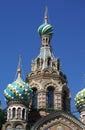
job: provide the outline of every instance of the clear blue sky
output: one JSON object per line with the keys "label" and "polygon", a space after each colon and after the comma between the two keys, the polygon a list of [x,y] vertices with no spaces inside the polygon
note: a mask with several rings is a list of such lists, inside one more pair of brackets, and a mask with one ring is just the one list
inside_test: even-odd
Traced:
{"label": "clear blue sky", "polygon": [[59,57],[61,60],[61,70],[67,75],[68,79],[68,85],[71,91],[72,98],[71,102],[71,106],[73,110],[74,106],[74,98],[77,92],[82,89],[85,85],[84,79],[85,67],[85,0],[1,0],[0,3],[0,99],[2,102],[2,107],[4,108],[6,107],[5,100],[3,95],[3,91],[7,86],[7,84],[11,83],[15,80],[18,61],[19,54],[20,55],[22,55],[22,62],[23,78],[24,80],[26,76],[31,69],[31,61],[39,54],[39,50],[41,46],[41,41],[37,31],[38,26],[43,23],[43,21],[45,6],[48,6],[48,10],[49,22],[54,28],[54,34],[51,43],[55,57]]}

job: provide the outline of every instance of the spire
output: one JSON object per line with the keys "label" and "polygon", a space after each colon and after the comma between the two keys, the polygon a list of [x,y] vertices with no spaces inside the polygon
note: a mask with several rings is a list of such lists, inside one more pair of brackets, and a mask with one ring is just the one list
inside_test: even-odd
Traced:
{"label": "spire", "polygon": [[18,75],[18,78],[22,77],[21,76],[21,67],[20,69],[21,65],[21,56],[19,56],[18,67],[17,71]]}
{"label": "spire", "polygon": [[46,6],[45,10],[44,21],[46,23],[48,23],[48,7]]}

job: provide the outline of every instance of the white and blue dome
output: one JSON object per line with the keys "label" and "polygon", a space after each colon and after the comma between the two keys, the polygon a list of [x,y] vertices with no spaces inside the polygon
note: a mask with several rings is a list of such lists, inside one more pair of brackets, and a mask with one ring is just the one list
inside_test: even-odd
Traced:
{"label": "white and blue dome", "polygon": [[38,32],[40,36],[43,35],[52,35],[54,31],[53,27],[49,24],[48,23],[48,17],[47,12],[48,14],[48,8],[46,7],[44,19],[44,23],[43,24],[39,26],[38,31]]}
{"label": "white and blue dome", "polygon": [[75,99],[75,104],[77,108],[78,109],[82,109],[80,108],[85,107],[85,87],[84,89],[77,93]]}
{"label": "white and blue dome", "polygon": [[52,35],[53,34],[53,30],[54,30],[52,26],[51,25],[47,23],[43,23],[43,24],[39,26],[38,31],[38,32],[40,36],[43,35]]}
{"label": "white and blue dome", "polygon": [[12,100],[21,100],[30,101],[32,97],[32,91],[28,85],[28,84],[24,82],[21,78],[22,77],[19,77],[16,79],[17,80],[12,83],[10,85],[9,83],[6,89],[4,90],[4,94],[6,99],[8,102]]}

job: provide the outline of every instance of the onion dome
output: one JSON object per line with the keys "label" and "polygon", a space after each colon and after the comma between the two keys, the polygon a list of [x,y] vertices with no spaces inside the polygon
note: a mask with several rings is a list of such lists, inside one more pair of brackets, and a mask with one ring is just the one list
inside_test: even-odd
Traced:
{"label": "onion dome", "polygon": [[6,89],[4,90],[4,94],[7,101],[8,102],[12,100],[21,100],[29,102],[31,100],[32,96],[32,91],[28,85],[28,84],[23,81],[21,77],[21,69],[16,70],[18,71],[18,76],[16,80],[17,81],[12,82],[14,83],[8,84],[8,85]]}
{"label": "onion dome", "polygon": [[39,26],[38,31],[38,32],[40,36],[43,35],[52,35],[53,34],[53,30],[54,30],[52,26],[49,24],[48,23],[48,19],[47,12],[48,14],[48,9],[46,8],[45,12],[44,23],[43,24]]}
{"label": "onion dome", "polygon": [[85,87],[84,89],[77,93],[75,99],[75,104],[77,108],[78,109],[82,109],[80,108],[85,107]]}
{"label": "onion dome", "polygon": [[43,23],[43,24],[39,26],[38,31],[38,32],[40,36],[43,35],[52,35],[53,33],[53,28],[50,24],[46,23]]}

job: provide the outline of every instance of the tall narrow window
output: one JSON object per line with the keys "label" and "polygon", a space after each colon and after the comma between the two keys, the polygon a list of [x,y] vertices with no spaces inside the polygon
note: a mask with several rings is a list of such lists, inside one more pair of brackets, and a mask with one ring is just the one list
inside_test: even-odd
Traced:
{"label": "tall narrow window", "polygon": [[25,109],[23,109],[22,112],[22,119],[26,118],[25,117]]}
{"label": "tall narrow window", "polygon": [[21,116],[21,108],[18,108],[17,111],[17,116],[19,120]]}
{"label": "tall narrow window", "polygon": [[33,97],[32,104],[32,108],[35,108],[33,109],[37,108],[37,89],[35,88],[33,88]]}
{"label": "tall narrow window", "polygon": [[17,109],[13,108],[13,119],[16,115],[16,110]]}
{"label": "tall narrow window", "polygon": [[9,109],[8,113],[9,111],[9,120],[11,117],[11,109]]}
{"label": "tall narrow window", "polygon": [[63,91],[63,110],[67,111],[67,100],[68,96],[66,91]]}
{"label": "tall narrow window", "polygon": [[48,59],[47,65],[50,66],[51,62],[51,58],[49,56]]}
{"label": "tall narrow window", "polygon": [[37,61],[37,67],[40,67],[40,58],[38,58]]}
{"label": "tall narrow window", "polygon": [[47,101],[48,103],[47,102],[48,108],[53,108],[54,106],[54,88],[50,86],[49,88],[48,86],[47,93]]}

